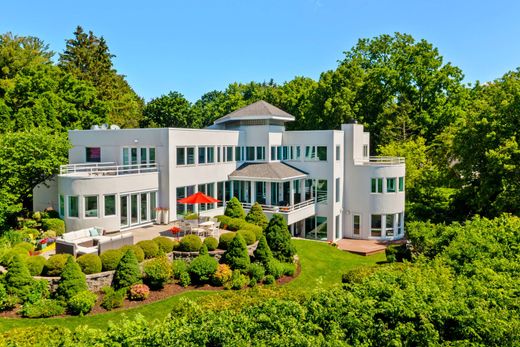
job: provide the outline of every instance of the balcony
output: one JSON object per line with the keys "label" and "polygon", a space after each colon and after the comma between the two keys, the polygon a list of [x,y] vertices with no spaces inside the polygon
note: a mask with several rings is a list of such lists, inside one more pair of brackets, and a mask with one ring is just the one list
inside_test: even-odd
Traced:
{"label": "balcony", "polygon": [[405,158],[403,157],[392,157],[382,156],[379,156],[375,157],[369,157],[369,159],[362,162],[363,165],[376,166],[387,166],[400,165],[404,165],[405,163]]}
{"label": "balcony", "polygon": [[123,165],[118,165],[113,162],[105,162],[101,163],[86,163],[62,165],[60,167],[60,175],[75,176],[89,176],[93,177],[100,176],[111,176],[132,175],[146,173],[158,172],[158,167],[156,163]]}
{"label": "balcony", "polygon": [[[296,204],[284,206],[268,205],[261,205],[264,212],[270,219],[274,213],[283,215],[286,220],[288,225],[292,224],[299,221],[315,215],[316,209],[317,199],[310,199]],[[247,203],[242,203],[242,205],[245,210],[249,210],[253,204]]]}

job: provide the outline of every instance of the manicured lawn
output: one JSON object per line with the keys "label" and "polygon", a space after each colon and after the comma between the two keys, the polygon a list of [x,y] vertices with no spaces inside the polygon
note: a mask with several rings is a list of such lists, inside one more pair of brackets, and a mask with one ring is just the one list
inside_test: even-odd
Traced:
{"label": "manicured lawn", "polygon": [[[302,269],[300,276],[285,286],[288,290],[309,291],[318,287],[328,287],[339,284],[341,280],[341,274],[350,269],[364,265],[373,265],[380,261],[385,260],[385,254],[380,254],[367,257],[356,255],[338,250],[325,243],[302,240],[293,240],[300,258]],[[117,322],[125,316],[131,317],[138,313],[151,320],[156,319],[163,319],[171,310],[174,305],[182,298],[194,299],[218,293],[220,291],[194,291],[183,293],[165,300],[133,309],[105,313],[92,316],[59,318],[35,319],[0,319],[0,332],[6,331],[12,328],[40,325],[52,325],[73,328],[80,325],[88,325],[94,328],[104,328],[109,321]]]}

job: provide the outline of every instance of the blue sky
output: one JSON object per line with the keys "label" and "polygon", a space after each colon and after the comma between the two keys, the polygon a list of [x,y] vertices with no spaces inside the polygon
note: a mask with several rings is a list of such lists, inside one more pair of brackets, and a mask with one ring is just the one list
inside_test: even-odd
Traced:
{"label": "blue sky", "polygon": [[125,75],[136,92],[147,100],[176,89],[193,102],[206,92],[216,89],[221,91],[231,82],[267,81],[272,78],[279,84],[296,76],[305,76],[317,79],[322,71],[335,68],[339,59],[361,38],[396,32],[409,33],[417,39],[423,38],[434,44],[446,60],[463,69],[467,82],[492,80],[520,66],[520,34],[520,1],[420,1],[389,0],[371,1],[288,0],[268,1],[109,1],[4,1],[0,2],[0,33],[10,31],[18,35],[32,35],[41,38],[56,52],[60,52],[78,24],[106,39],[112,52],[117,55],[114,61],[116,69]]}

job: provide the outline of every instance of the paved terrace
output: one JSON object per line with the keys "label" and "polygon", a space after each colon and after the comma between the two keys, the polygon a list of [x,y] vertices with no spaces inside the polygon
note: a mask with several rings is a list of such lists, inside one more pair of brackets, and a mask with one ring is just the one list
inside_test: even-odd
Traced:
{"label": "paved terrace", "polygon": [[387,241],[369,240],[342,239],[341,239],[337,243],[338,249],[366,256],[384,252],[388,245],[393,244],[399,244],[406,243],[406,240]]}

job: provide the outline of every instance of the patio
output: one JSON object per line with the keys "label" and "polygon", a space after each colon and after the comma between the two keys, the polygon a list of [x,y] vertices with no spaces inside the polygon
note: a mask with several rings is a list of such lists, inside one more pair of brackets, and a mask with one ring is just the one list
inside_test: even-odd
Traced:
{"label": "patio", "polygon": [[[150,240],[158,236],[163,236],[168,237],[175,240],[180,239],[185,234],[181,233],[175,236],[170,230],[173,226],[176,226],[176,222],[172,222],[166,225],[157,224],[146,226],[139,228],[129,230],[134,236],[134,244],[140,241],[145,240]],[[220,235],[229,231],[221,229],[217,229],[217,231],[213,237],[219,239]],[[202,235],[200,239],[205,239]]]}

